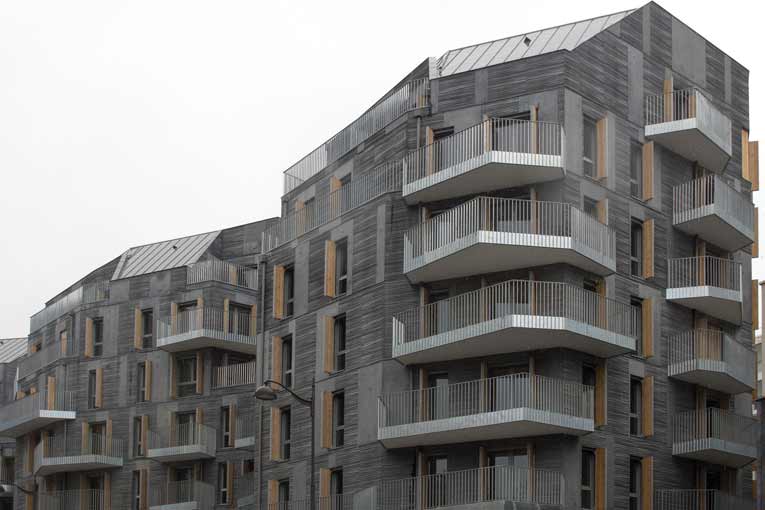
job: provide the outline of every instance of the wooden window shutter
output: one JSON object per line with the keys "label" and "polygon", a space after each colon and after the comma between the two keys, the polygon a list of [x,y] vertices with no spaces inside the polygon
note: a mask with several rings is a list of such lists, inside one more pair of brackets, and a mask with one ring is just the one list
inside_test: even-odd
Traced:
{"label": "wooden window shutter", "polygon": [[742,178],[747,181],[751,182],[750,158],[749,155],[749,133],[747,129],[742,129],[741,134],[741,164]]}
{"label": "wooden window shutter", "polygon": [[607,132],[607,117],[604,117],[596,122],[597,150],[597,178],[600,180],[607,178],[607,145],[608,141]]}
{"label": "wooden window shutter", "polygon": [[649,200],[654,198],[654,142],[651,141],[644,144],[642,148],[642,200]]}
{"label": "wooden window shutter", "polygon": [[653,298],[645,298],[642,302],[642,353],[644,357],[650,357],[654,356],[653,327]]}
{"label": "wooden window shutter", "polygon": [[278,383],[282,383],[282,337],[278,336],[273,336],[272,341],[271,356],[272,354],[271,367],[271,379]]}
{"label": "wooden window shutter", "polygon": [[81,425],[81,451],[83,455],[89,454],[90,432],[90,424],[84,420]]}
{"label": "wooden window shutter", "polygon": [[203,425],[204,423],[204,409],[201,407],[197,407],[195,410],[195,421],[197,425]]}
{"label": "wooden window shutter", "polygon": [[597,202],[596,205],[597,218],[599,222],[605,225],[608,225],[608,199],[602,199]]}
{"label": "wooden window shutter", "polygon": [[203,352],[199,351],[196,354],[196,393],[201,394],[204,392],[204,356]]}
{"label": "wooden window shutter", "polygon": [[274,290],[273,315],[275,319],[282,319],[284,316],[284,290],[285,268],[283,265],[278,265],[274,267]]}
{"label": "wooden window shutter", "polygon": [[200,329],[204,328],[204,298],[199,296],[196,300],[195,329]]}
{"label": "wooden window shutter", "polygon": [[47,402],[46,402],[48,410],[56,410],[56,379],[52,376],[48,376],[47,379]]}
{"label": "wooden window shutter", "polygon": [[111,485],[111,473],[107,471],[103,475],[103,482],[104,486],[103,497],[103,510],[111,510]]}
{"label": "wooden window shutter", "polygon": [[331,470],[328,468],[320,468],[319,498],[328,498],[330,495],[330,490]]}
{"label": "wooden window shutter", "polygon": [[268,480],[268,494],[267,496],[269,508],[275,508],[278,503],[278,499],[279,495],[278,493],[279,489],[279,484],[278,480]]}
{"label": "wooden window shutter", "polygon": [[607,367],[605,361],[602,361],[595,366],[595,403],[594,408],[595,426],[604,426],[607,422]]}
{"label": "wooden window shutter", "polygon": [[488,152],[492,150],[492,123],[489,116],[486,114],[482,114],[482,126],[483,148],[484,152]]}
{"label": "wooden window shutter", "polygon": [[537,105],[532,105],[530,109],[530,116],[531,124],[530,122],[531,134],[531,151],[535,154],[539,152],[539,126],[538,128],[539,106]]}
{"label": "wooden window shutter", "polygon": [[332,393],[327,391],[322,393],[322,406],[321,429],[321,448],[331,448],[332,444]]}
{"label": "wooden window shutter", "polygon": [[281,410],[278,408],[271,408],[271,422],[270,426],[271,440],[271,460],[281,460],[281,450],[280,446],[281,436]]}
{"label": "wooden window shutter", "polygon": [[654,219],[648,219],[643,222],[643,254],[643,277],[647,279],[655,277],[654,260],[654,238],[655,226]]}
{"label": "wooden window shutter", "polygon": [[654,475],[654,457],[648,456],[641,459],[641,510],[653,510],[653,500],[654,492],[653,487]]}
{"label": "wooden window shutter", "polygon": [[94,343],[93,320],[90,318],[86,318],[85,323],[85,351],[84,353],[85,357],[93,357],[94,353]]}
{"label": "wooden window shutter", "polygon": [[751,307],[752,317],[751,315],[752,329],[753,331],[759,328],[759,280],[752,280],[751,285]]}
{"label": "wooden window shutter", "polygon": [[335,289],[336,265],[336,246],[334,241],[330,240],[325,240],[325,247],[324,272],[324,295],[330,297],[335,297],[336,295]]}
{"label": "wooden window shutter", "polygon": [[425,142],[426,144],[426,148],[425,175],[432,175],[434,168],[435,147],[434,149],[434,133],[433,129],[429,126],[425,127],[426,138]]}
{"label": "wooden window shutter", "polygon": [[298,236],[303,234],[306,230],[306,213],[305,202],[301,200],[296,200],[294,205],[296,225],[296,233]]}
{"label": "wooden window shutter", "polygon": [[257,304],[252,304],[250,312],[250,336],[254,337],[257,336]]}
{"label": "wooden window shutter", "polygon": [[224,333],[229,331],[230,314],[230,298],[224,298],[223,303],[223,329]]}
{"label": "wooden window shutter", "polygon": [[103,397],[104,393],[103,388],[104,379],[103,376],[104,372],[102,367],[96,369],[96,383],[95,406],[97,408],[103,408]]}
{"label": "wooden window shutter", "polygon": [[108,417],[106,421],[105,428],[105,433],[107,453],[111,452],[110,451],[111,446],[111,442],[113,435],[113,421],[111,417]]}
{"label": "wooden window shutter", "polygon": [[144,363],[145,363],[145,382],[144,401],[151,401],[152,392],[153,372],[153,365],[151,360],[146,359]]}
{"label": "wooden window shutter", "polygon": [[654,380],[653,376],[648,376],[643,379],[642,388],[642,408],[643,414],[641,422],[642,422],[642,432],[645,437],[653,436],[654,432]]}
{"label": "wooden window shutter", "polygon": [[664,96],[663,105],[664,122],[669,122],[674,120],[673,96],[674,86],[674,82],[672,77],[671,77],[664,80],[663,85],[663,92]]}
{"label": "wooden window shutter", "polygon": [[234,508],[234,463],[228,460],[227,464],[226,475],[226,485],[228,497],[229,506]]}
{"label": "wooden window shutter", "polygon": [[177,386],[176,363],[175,357],[173,354],[169,354],[169,364],[170,386],[170,398],[174,400],[177,396]]}
{"label": "wooden window shutter", "polygon": [[759,254],[759,221],[758,216],[759,216],[757,207],[755,207],[754,212],[754,241],[751,248],[751,254],[752,258],[757,258]]}
{"label": "wooden window shutter", "polygon": [[148,438],[149,422],[149,415],[142,415],[141,418],[141,450],[138,454],[145,455],[149,447],[147,443]]}
{"label": "wooden window shutter", "polygon": [[324,348],[323,369],[325,373],[331,373],[335,370],[334,361],[334,327],[335,319],[331,316],[325,316],[324,319],[325,324],[324,333]]}
{"label": "wooden window shutter", "polygon": [[60,352],[62,356],[66,356],[69,355],[68,342],[68,332],[69,331],[65,330],[61,332],[60,339],[61,344],[60,345]]}
{"label": "wooden window shutter", "polygon": [[752,141],[754,142],[749,142],[748,153],[750,172],[752,187],[752,191],[759,191],[759,150],[757,141]]}
{"label": "wooden window shutter", "polygon": [[142,313],[140,308],[136,307],[134,310],[134,348],[137,350],[142,348],[143,326]]}
{"label": "wooden window shutter", "polygon": [[606,510],[606,499],[607,489],[606,485],[607,481],[607,457],[605,448],[597,448],[595,451],[595,510]]}
{"label": "wooden window shutter", "polygon": [[338,191],[342,188],[342,183],[340,179],[332,175],[329,180],[330,190],[330,205],[330,213],[329,218],[335,218],[340,216],[342,212],[341,207],[341,193]]}
{"label": "wooden window shutter", "polygon": [[175,334],[177,329],[178,309],[178,304],[172,301],[170,305],[171,317],[171,334]]}
{"label": "wooden window shutter", "polygon": [[149,469],[141,469],[139,473],[140,483],[139,482],[140,488],[139,490],[140,494],[140,510],[148,510],[149,507],[148,502],[148,487]]}

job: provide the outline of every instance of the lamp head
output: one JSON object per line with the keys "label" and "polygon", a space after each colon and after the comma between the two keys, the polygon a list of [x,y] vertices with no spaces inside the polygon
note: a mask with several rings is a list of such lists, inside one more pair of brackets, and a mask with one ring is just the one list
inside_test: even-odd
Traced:
{"label": "lamp head", "polygon": [[261,400],[268,401],[272,401],[276,400],[277,396],[276,392],[268,385],[262,385],[256,389],[254,395],[256,399]]}

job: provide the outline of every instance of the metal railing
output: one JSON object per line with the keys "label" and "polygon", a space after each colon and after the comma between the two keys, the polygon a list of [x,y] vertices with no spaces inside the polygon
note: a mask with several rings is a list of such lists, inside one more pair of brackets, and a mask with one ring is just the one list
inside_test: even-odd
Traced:
{"label": "metal railing", "polygon": [[258,416],[254,409],[250,408],[242,411],[238,413],[237,417],[235,433],[236,433],[236,439],[254,438],[256,433]]}
{"label": "metal railing", "polygon": [[401,169],[402,165],[400,161],[394,161],[379,166],[367,173],[359,175],[353,175],[351,182],[334,191],[316,198],[301,208],[290,212],[274,225],[266,229],[263,235],[262,251],[265,253],[301,236],[382,195],[387,193],[401,190]]}
{"label": "metal railing", "polygon": [[160,430],[148,430],[148,437],[149,449],[174,448],[188,446],[199,446],[207,450],[214,451],[216,447],[217,437],[217,431],[213,428],[204,424],[190,423],[173,424],[168,428],[164,428]]}
{"label": "metal railing", "polygon": [[15,451],[15,447],[2,447],[0,454],[0,483],[15,483],[15,462],[16,456]]}
{"label": "metal railing", "polygon": [[754,206],[746,195],[737,191],[717,175],[708,175],[673,187],[673,223],[678,224],[703,217],[711,213],[710,207],[714,206],[714,212],[725,218],[734,220],[742,226],[752,237],[754,230]]}
{"label": "metal railing", "polygon": [[105,507],[105,498],[104,491],[91,489],[85,490],[76,489],[72,490],[67,490],[44,492],[40,493],[39,500],[39,510],[103,510]]}
{"label": "metal railing", "polygon": [[716,287],[741,292],[742,265],[732,260],[709,256],[692,257],[669,259],[668,288],[676,288],[706,286]]}
{"label": "metal railing", "polygon": [[[675,444],[693,441],[703,441],[712,439],[741,444],[748,446],[756,447],[758,438],[757,421],[753,418],[736,414],[730,411],[716,408],[707,408],[699,410],[687,411],[674,416],[672,429],[673,433],[673,443]],[[705,449],[702,444],[698,449]]]}
{"label": "metal railing", "polygon": [[638,337],[639,318],[637,308],[566,283],[525,280],[509,280],[423,306],[419,306],[393,315],[394,346],[443,333],[513,315],[537,317],[560,317],[573,320],[617,334],[634,338]]}
{"label": "metal railing", "polygon": [[668,371],[670,376],[697,369],[694,362],[701,360],[708,362],[714,369],[727,372],[740,381],[750,384],[754,384],[754,366],[753,361],[756,357],[754,350],[740,343],[729,337],[719,330],[695,329],[677,334],[668,338],[669,356]]}
{"label": "metal railing", "polygon": [[30,331],[34,332],[52,321],[71,311],[78,306],[97,302],[109,299],[109,281],[101,281],[78,287],[68,293],[30,317]]}
{"label": "metal railing", "polygon": [[215,491],[212,485],[202,482],[194,480],[185,480],[183,481],[178,481],[162,483],[152,485],[152,489],[151,506],[173,505],[182,503],[197,502],[197,509],[210,509],[214,507],[215,501]]}
{"label": "metal railing", "polygon": [[510,375],[427,388],[385,394],[378,397],[378,427],[394,426],[521,408],[528,408],[582,418],[592,419],[594,415],[594,387],[573,382],[525,373]]}
{"label": "metal railing", "polygon": [[215,367],[213,371],[212,385],[213,389],[231,387],[256,383],[256,363],[254,359],[253,361],[228,365]]}
{"label": "metal railing", "polygon": [[190,264],[187,268],[187,285],[210,281],[216,281],[254,290],[258,289],[258,273],[256,268],[250,268],[215,259]]}
{"label": "metal railing", "polygon": [[61,436],[48,437],[42,441],[35,447],[34,456],[35,468],[41,466],[44,462],[48,465],[54,464],[63,465],[77,462],[76,457],[81,456],[98,456],[118,458],[124,458],[126,451],[125,440],[117,438],[108,438],[103,434],[90,433],[86,438],[86,443],[82,444],[81,438],[76,438]]}
{"label": "metal railing", "polygon": [[563,128],[559,124],[544,122],[509,119],[492,118],[459,132],[412,151],[404,157],[404,184],[408,184],[423,178],[490,152],[514,153],[511,163],[524,164],[537,164],[539,155],[558,156],[562,155],[563,139]]}
{"label": "metal railing", "polygon": [[[580,247],[611,260],[615,258],[615,233],[607,226],[567,203],[484,197],[477,197],[410,228],[404,235],[404,258],[405,270],[414,265],[415,258],[457,242],[466,242],[479,231],[529,235],[525,242],[537,242],[551,248]],[[561,242],[560,237],[571,238],[570,242]]]}
{"label": "metal railing", "polygon": [[741,497],[716,490],[676,489],[678,490],[657,490],[655,494],[655,510],[754,510],[755,506],[754,500]]}
{"label": "metal railing", "polygon": [[429,106],[430,83],[427,78],[413,80],[404,84],[380,101],[345,128],[302,159],[293,165],[284,172],[284,194],[288,193],[318,173],[358,145],[396,119],[409,111]]}
{"label": "metal railing", "polygon": [[[26,396],[18,400],[13,401],[2,407],[3,416],[10,419],[17,419],[23,417],[27,417],[31,419],[41,411],[57,410],[58,411],[75,411],[77,393],[70,391],[56,391],[54,395],[50,395],[46,389],[37,393]],[[0,418],[1,424],[4,418]]]}
{"label": "metal railing", "polygon": [[56,342],[42,347],[40,350],[21,359],[18,366],[19,378],[23,378],[34,373],[43,368],[48,366],[65,357],[76,355],[76,342],[68,341],[66,347],[66,352],[64,352],[64,347],[60,341]]}
{"label": "metal railing", "polygon": [[381,500],[383,509],[416,510],[471,504],[490,501],[504,501],[530,503],[541,505],[559,506],[563,504],[564,490],[563,474],[557,472],[509,466],[493,466],[394,480],[384,480],[381,485]]}
{"label": "metal railing", "polygon": [[178,335],[190,334],[204,330],[215,333],[220,340],[242,343],[255,344],[256,340],[255,332],[256,322],[252,318],[250,311],[240,311],[234,308],[224,311],[223,309],[208,307],[195,308],[178,313],[174,320],[172,317],[157,321],[157,333],[158,345],[162,345],[162,340]]}

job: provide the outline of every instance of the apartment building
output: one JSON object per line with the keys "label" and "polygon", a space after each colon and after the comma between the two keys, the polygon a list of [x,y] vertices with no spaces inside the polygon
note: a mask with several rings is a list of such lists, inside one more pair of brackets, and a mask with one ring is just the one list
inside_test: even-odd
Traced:
{"label": "apartment building", "polygon": [[[233,507],[276,510],[317,508],[422,510],[442,507],[608,509],[749,509],[755,506],[759,427],[751,413],[756,374],[757,284],[751,277],[751,258],[757,255],[757,228],[751,195],[758,185],[758,145],[748,135],[748,70],[654,2],[641,8],[456,49],[423,61],[361,116],[286,171],[281,218],[128,250],[53,299],[32,319],[28,354],[21,366],[18,399],[3,409],[0,434],[17,437],[17,477],[31,489],[16,508],[58,508],[71,502],[85,508],[163,509]],[[277,393],[271,402],[254,399],[254,389],[266,381]]]}
{"label": "apartment building", "polygon": [[[17,361],[27,352],[27,338],[1,338],[0,343],[0,407],[4,406],[14,399]],[[15,481],[15,449],[16,443],[14,439],[0,436],[0,510],[10,510],[14,509]]]}

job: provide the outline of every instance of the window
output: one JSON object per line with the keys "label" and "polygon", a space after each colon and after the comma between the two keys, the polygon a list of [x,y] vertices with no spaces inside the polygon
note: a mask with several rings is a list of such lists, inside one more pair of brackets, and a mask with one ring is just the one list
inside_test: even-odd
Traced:
{"label": "window", "polygon": [[349,173],[340,179],[340,189],[343,191],[339,191],[341,199],[341,211],[344,212],[350,209],[351,205],[351,194],[350,185],[352,181],[352,174]]}
{"label": "window", "polygon": [[175,414],[175,429],[174,446],[183,446],[193,444],[196,442],[196,412],[185,412]]}
{"label": "window", "polygon": [[138,457],[143,456],[144,452],[144,445],[142,444],[143,436],[143,428],[142,417],[138,416],[133,418],[133,456]]}
{"label": "window", "polygon": [[254,459],[245,459],[243,462],[243,473],[246,475],[251,474],[255,472],[255,463]]}
{"label": "window", "polygon": [[596,373],[595,368],[591,365],[584,365],[582,372],[582,384],[588,386],[594,387],[596,384]]}
{"label": "window", "polygon": [[293,380],[292,357],[292,336],[285,336],[282,341],[282,357],[281,364],[282,368],[281,381],[286,387],[292,387]]}
{"label": "window", "polygon": [[229,306],[229,311],[228,332],[232,334],[246,335],[250,335],[251,307],[232,303]]}
{"label": "window", "polygon": [[589,216],[596,219],[599,217],[597,201],[589,197],[585,196],[583,202],[584,208],[584,212]]}
{"label": "window", "polygon": [[67,349],[68,351],[68,330],[64,330],[59,333],[59,345],[60,353],[63,357],[68,355]]}
{"label": "window", "polygon": [[334,318],[334,343],[333,341],[335,363],[334,368],[335,371],[341,371],[345,369],[346,363],[346,319],[345,315],[341,315]]}
{"label": "window", "polygon": [[348,281],[348,246],[347,239],[342,240],[337,242],[335,247],[336,253],[336,269],[335,273],[336,277],[336,296],[344,295],[347,291]]}
{"label": "window", "polygon": [[330,496],[338,496],[343,494],[343,472],[341,468],[337,468],[332,470],[330,478]]}
{"label": "window", "polygon": [[131,498],[132,503],[131,510],[142,510],[141,497],[141,471],[132,471]]}
{"label": "window", "polygon": [[280,456],[281,460],[287,460],[290,458],[291,438],[291,411],[289,407],[282,409],[280,415],[281,424],[280,425],[281,433],[280,450]]}
{"label": "window", "polygon": [[196,394],[196,382],[197,378],[196,369],[196,355],[192,355],[193,356],[179,357],[176,361],[176,371],[177,383],[176,385],[178,398]]}
{"label": "window", "polygon": [[589,450],[583,450],[582,453],[581,478],[581,506],[583,510],[590,510],[594,509],[595,495],[595,455],[593,451]]}
{"label": "window", "polygon": [[454,135],[454,127],[452,126],[442,128],[433,129],[433,140],[436,141],[446,137]]}
{"label": "window", "polygon": [[632,377],[630,380],[630,412],[629,416],[630,424],[630,434],[634,436],[640,435],[641,431],[642,401],[642,380],[637,377]]}
{"label": "window", "polygon": [[102,455],[105,450],[105,443],[106,439],[105,428],[106,428],[104,423],[92,423],[90,426],[90,443],[91,453],[95,455]]}
{"label": "window", "polygon": [[632,141],[630,149],[630,192],[631,196],[642,200],[643,196],[642,184],[643,178],[642,146],[638,142]]}
{"label": "window", "polygon": [[228,504],[229,500],[228,487],[228,463],[224,462],[220,462],[218,465],[218,504]]}
{"label": "window", "polygon": [[583,126],[583,172],[585,176],[592,178],[596,177],[597,132],[596,127],[596,120],[585,116]]}
{"label": "window", "polygon": [[278,498],[279,508],[288,508],[286,504],[290,499],[290,489],[289,480],[285,479],[278,482]]}
{"label": "window", "polygon": [[629,510],[640,510],[641,506],[640,496],[641,488],[641,475],[642,467],[640,459],[630,458],[629,498]]}
{"label": "window", "polygon": [[344,392],[340,391],[333,394],[332,407],[333,414],[332,419],[332,432],[333,436],[332,443],[332,447],[340,447],[344,445],[344,413],[345,409],[344,400]]}
{"label": "window", "polygon": [[231,423],[230,406],[225,406],[220,409],[220,420],[221,440],[221,444],[223,448],[228,448],[233,446],[233,441],[231,435]]}
{"label": "window", "polygon": [[635,353],[639,356],[642,356],[644,352],[643,345],[643,337],[642,326],[643,328],[642,313],[643,301],[640,297],[632,296],[630,298],[630,304],[638,309],[638,319],[636,322],[637,336],[638,340],[636,344],[637,348],[637,352]]}
{"label": "window", "polygon": [[92,322],[93,326],[93,356],[102,356],[103,354],[104,329],[103,318],[94,318]]}
{"label": "window", "polygon": [[289,267],[285,269],[284,276],[284,316],[287,317],[294,315],[294,267]]}
{"label": "window", "polygon": [[96,391],[97,379],[96,370],[90,370],[88,373],[88,395],[87,393],[88,401],[88,409],[96,409]]}
{"label": "window", "polygon": [[633,218],[631,222],[630,249],[631,275],[635,276],[642,277],[642,254],[643,250],[642,246],[643,242],[643,226],[641,221]]}
{"label": "window", "polygon": [[142,348],[147,349],[153,347],[153,309],[148,309],[141,312],[142,332]]}
{"label": "window", "polygon": [[146,386],[146,362],[142,362],[138,363],[136,373],[136,380],[137,402],[145,402]]}
{"label": "window", "polygon": [[583,287],[586,291],[596,293],[598,293],[598,283],[594,280],[589,279],[585,279],[583,282]]}

